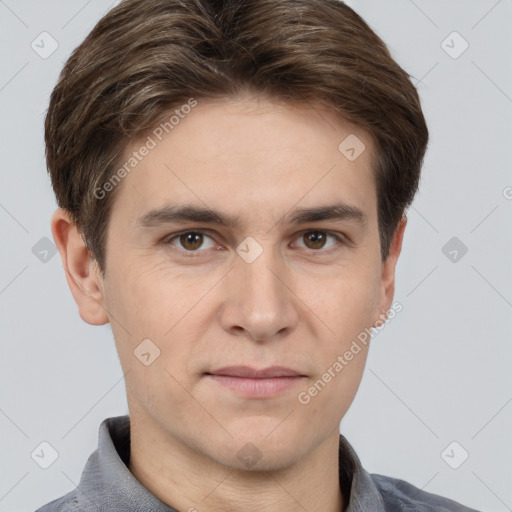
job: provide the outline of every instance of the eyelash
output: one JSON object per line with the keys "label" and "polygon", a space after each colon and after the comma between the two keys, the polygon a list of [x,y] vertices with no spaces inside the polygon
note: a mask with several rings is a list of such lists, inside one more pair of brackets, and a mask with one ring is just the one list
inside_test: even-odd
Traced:
{"label": "eyelash", "polygon": [[[184,231],[170,235],[163,239],[163,243],[182,253],[186,253],[188,257],[199,257],[201,253],[207,251],[198,249],[193,251],[178,248],[172,245],[172,243],[175,239],[179,239],[181,236],[192,233],[205,235],[213,239],[213,238],[209,230],[196,229],[194,230],[190,230]],[[327,250],[317,249],[319,250],[305,248],[305,250],[314,254],[324,255],[328,255],[340,249],[340,246],[347,245],[346,239],[341,235],[330,231],[317,229],[309,229],[300,232],[298,238],[299,238],[309,233],[320,233],[335,238],[337,242],[336,246]]]}

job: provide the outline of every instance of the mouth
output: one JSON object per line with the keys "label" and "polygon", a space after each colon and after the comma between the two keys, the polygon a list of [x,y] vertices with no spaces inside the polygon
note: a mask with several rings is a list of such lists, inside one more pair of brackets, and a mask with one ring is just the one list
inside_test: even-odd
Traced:
{"label": "mouth", "polygon": [[301,375],[299,372],[292,369],[280,366],[274,366],[258,370],[247,366],[232,366],[218,369],[210,372],[206,372],[206,375],[228,376],[232,377],[260,379],[287,377],[296,377],[300,376],[305,377],[305,375]]}
{"label": "mouth", "polygon": [[233,366],[222,368],[205,373],[204,376],[216,383],[246,398],[269,398],[280,394],[296,386],[304,380],[307,376],[295,370],[280,366],[274,366],[258,370],[247,366]]}

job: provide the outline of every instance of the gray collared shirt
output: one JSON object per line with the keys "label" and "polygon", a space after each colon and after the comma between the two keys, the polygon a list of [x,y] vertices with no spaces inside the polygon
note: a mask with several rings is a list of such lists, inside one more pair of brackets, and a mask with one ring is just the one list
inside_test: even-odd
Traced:
{"label": "gray collared shirt", "polygon": [[[98,448],[90,456],[83,471],[79,484],[76,489],[38,509],[37,512],[178,512],[174,509],[163,503],[141,484],[128,469],[130,453],[130,425],[129,416],[119,416],[106,419],[100,424]],[[370,474],[363,468],[357,455],[344,436],[340,434],[339,459],[340,488],[344,496],[349,496],[348,505],[343,512],[479,512],[449,499],[425,492],[402,480],[375,474]]]}

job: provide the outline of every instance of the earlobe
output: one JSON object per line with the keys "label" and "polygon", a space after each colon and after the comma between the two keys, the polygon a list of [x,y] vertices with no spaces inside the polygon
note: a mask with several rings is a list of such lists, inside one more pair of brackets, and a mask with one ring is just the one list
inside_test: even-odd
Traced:
{"label": "earlobe", "polygon": [[80,317],[87,323],[94,325],[104,325],[110,321],[105,306],[103,281],[97,263],[92,257],[84,243],[81,235],[69,212],[59,207],[52,216],[51,225],[53,237],[59,251],[69,288],[78,306]]}
{"label": "earlobe", "polygon": [[390,245],[388,257],[382,264],[381,276],[379,294],[379,310],[378,314],[374,319],[374,324],[386,317],[391,306],[394,295],[395,285],[395,273],[397,261],[401,251],[404,232],[407,222],[405,214],[400,221],[393,235]]}

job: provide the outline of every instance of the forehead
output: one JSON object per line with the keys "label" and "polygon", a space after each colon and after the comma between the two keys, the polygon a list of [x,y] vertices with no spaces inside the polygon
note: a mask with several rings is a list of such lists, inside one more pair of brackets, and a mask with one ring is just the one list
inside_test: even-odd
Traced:
{"label": "forehead", "polygon": [[[374,147],[370,135],[359,127],[344,120],[319,104],[291,105],[253,97],[220,100],[197,100],[197,105],[159,127],[133,141],[126,147],[120,167],[130,168],[119,185],[114,210],[122,213],[133,226],[146,212],[171,204],[191,204],[224,212],[240,219],[240,211],[253,216],[264,211],[273,213],[274,218],[280,217],[295,205],[304,208],[341,202],[367,212],[369,218],[375,209],[376,195],[372,168]],[[132,169],[125,164],[130,161],[135,164]]]}

